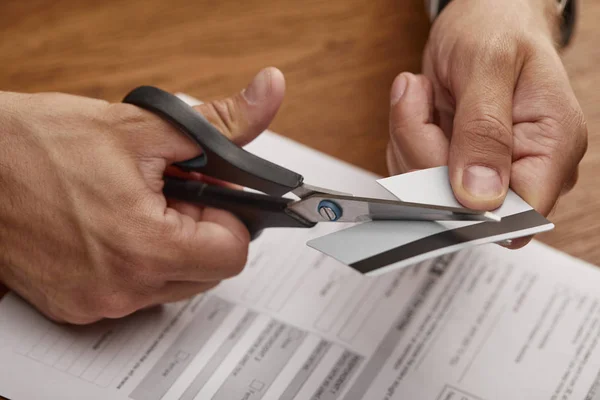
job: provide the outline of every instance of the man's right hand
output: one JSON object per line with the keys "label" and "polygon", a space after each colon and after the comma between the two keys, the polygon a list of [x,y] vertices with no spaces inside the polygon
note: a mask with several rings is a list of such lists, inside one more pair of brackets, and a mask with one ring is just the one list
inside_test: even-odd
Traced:
{"label": "man's right hand", "polygon": [[[102,101],[62,94],[38,94],[30,95],[0,92],[0,281],[20,295],[53,320],[79,324],[89,323],[105,318],[118,318],[150,306],[184,299],[213,287],[221,280],[238,274],[245,265],[250,234],[237,218],[225,211],[199,207],[166,199],[162,193],[163,175],[168,165],[198,156],[199,148],[169,124],[153,114],[128,104],[110,104]],[[238,144],[245,144],[267,128],[282,102],[285,84],[282,73],[272,67],[260,72],[247,88],[235,96],[195,107],[213,124]]]}

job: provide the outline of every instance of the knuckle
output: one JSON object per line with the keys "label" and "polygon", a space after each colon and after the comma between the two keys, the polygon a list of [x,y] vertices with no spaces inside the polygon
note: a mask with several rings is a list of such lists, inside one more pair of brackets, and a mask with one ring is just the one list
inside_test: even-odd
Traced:
{"label": "knuckle", "polygon": [[59,322],[64,322],[71,325],[87,325],[92,323],[97,322],[103,318],[97,317],[75,316],[69,316],[61,320],[56,321]]}
{"label": "knuckle", "polygon": [[157,275],[157,268],[154,268],[155,264],[150,260],[148,256],[135,254],[132,254],[129,259],[121,262],[120,265],[115,266],[113,276],[117,277],[126,284],[131,285],[136,285],[154,283]]}
{"label": "knuckle", "polygon": [[67,101],[73,98],[75,96],[64,93],[52,91],[48,91],[29,95],[26,95],[25,99],[31,103],[31,104],[35,104],[39,106],[43,105],[54,104],[58,102]]}
{"label": "knuckle", "polygon": [[106,107],[106,114],[109,118],[109,120],[118,126],[122,126],[126,127],[133,126],[137,126],[146,123],[148,118],[147,112],[138,107],[131,104],[123,103],[112,103]]}
{"label": "knuckle", "polygon": [[63,298],[59,301],[51,301],[47,304],[49,313],[53,320],[79,324],[79,321],[86,320],[93,320],[99,318],[98,309],[96,302],[97,298],[93,295],[97,292],[90,285],[83,284],[75,288],[67,288],[62,294]]}
{"label": "knuckle", "polygon": [[462,137],[466,148],[472,152],[478,153],[483,155],[492,154],[497,154],[503,156],[508,156],[512,155],[512,130],[496,117],[489,113],[484,113],[477,117],[468,121],[463,127],[462,132]]}
{"label": "knuckle", "polygon": [[99,300],[98,291],[90,288],[85,288],[76,293],[72,296],[73,302],[73,313],[86,318],[101,318],[101,306]]}
{"label": "knuckle", "polygon": [[106,271],[102,279],[108,282],[115,282],[114,286],[126,288],[145,287],[154,287],[163,283],[167,278],[168,267],[169,263],[161,258],[161,254],[164,247],[155,240],[144,240],[143,234],[138,237],[133,234],[123,239],[112,243],[112,247],[108,252],[103,261],[103,267]]}
{"label": "knuckle", "polygon": [[480,53],[480,57],[485,61],[491,65],[504,65],[511,64],[516,55],[515,41],[511,34],[504,33],[502,34],[497,34],[487,38],[484,48],[485,50]]}
{"label": "knuckle", "polygon": [[155,247],[150,234],[147,234],[145,229],[140,229],[130,224],[123,224],[123,226],[128,228],[121,231],[117,228],[113,233],[113,238],[107,264],[111,267],[112,276],[118,276],[128,281],[138,281],[141,275],[146,273],[149,267],[149,257],[151,249]]}
{"label": "knuckle", "polygon": [[175,156],[172,146],[168,145],[173,139],[170,133],[177,133],[177,130],[172,123],[163,118],[137,106],[125,103],[111,103],[106,106],[101,116],[101,121],[106,128],[112,132],[112,137],[118,139],[121,145],[123,145],[134,153],[141,155],[147,152],[150,156],[159,154],[165,157],[171,158]]}
{"label": "knuckle", "polygon": [[61,308],[57,307],[57,305],[53,303],[49,303],[44,307],[40,307],[40,311],[47,317],[51,320],[56,323],[76,323],[73,317],[69,315]]}
{"label": "knuckle", "polygon": [[49,305],[48,313],[45,313],[50,319],[57,323],[65,323],[73,325],[84,325],[92,323],[103,318],[94,310],[90,306],[86,307],[85,305],[89,303],[87,294],[81,294],[80,296],[74,297],[75,301],[68,305],[63,305],[66,307],[58,307],[55,305]]}
{"label": "knuckle", "polygon": [[515,38],[514,34],[510,32],[495,32],[482,37],[475,35],[469,35],[461,40],[461,42],[457,49],[462,54],[466,54],[473,58],[478,64],[483,63],[486,65],[504,65],[512,63],[516,56],[518,42]]}
{"label": "knuckle", "polygon": [[166,280],[166,271],[169,269],[164,267],[169,265],[169,263],[165,261],[163,262],[160,258],[147,255],[136,254],[129,263],[124,263],[118,270],[118,275],[115,275],[126,285],[130,287],[147,286],[158,286]]}
{"label": "knuckle", "polygon": [[168,122],[156,116],[141,108],[131,104],[123,103],[112,103],[107,105],[103,114],[103,122],[121,137],[125,138],[132,134],[134,138],[143,135],[144,140],[153,141],[156,139],[149,133],[156,132],[162,132],[171,128]]}
{"label": "knuckle", "polygon": [[97,314],[104,318],[121,318],[131,314],[140,308],[141,303],[137,295],[123,291],[114,291],[98,297],[94,304],[96,309]]}
{"label": "knuckle", "polygon": [[240,121],[236,112],[235,111],[235,104],[234,99],[230,98],[218,100],[208,103],[203,111],[204,116],[224,134],[228,135],[238,130],[240,125]]}

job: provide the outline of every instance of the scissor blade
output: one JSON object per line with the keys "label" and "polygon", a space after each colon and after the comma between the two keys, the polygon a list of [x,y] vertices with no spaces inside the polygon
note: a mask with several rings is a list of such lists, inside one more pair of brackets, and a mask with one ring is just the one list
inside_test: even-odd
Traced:
{"label": "scissor blade", "polygon": [[375,220],[438,221],[501,221],[500,217],[490,212],[472,210],[464,208],[449,207],[391,200],[367,198],[343,195],[332,195],[314,194],[290,204],[288,209],[300,215],[307,220],[315,222],[331,221],[342,222],[361,222]]}

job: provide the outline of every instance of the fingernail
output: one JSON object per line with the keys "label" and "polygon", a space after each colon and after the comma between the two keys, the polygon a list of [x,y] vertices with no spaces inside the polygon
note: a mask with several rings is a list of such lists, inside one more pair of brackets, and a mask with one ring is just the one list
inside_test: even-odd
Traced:
{"label": "fingernail", "polygon": [[491,168],[480,166],[470,166],[463,172],[463,186],[473,197],[488,198],[495,198],[501,195],[503,191],[503,187],[501,179],[497,171]]}
{"label": "fingernail", "polygon": [[398,103],[398,102],[404,94],[406,90],[408,83],[408,77],[404,74],[400,74],[394,81],[392,86],[390,99],[391,101],[391,105],[393,106]]}
{"label": "fingernail", "polygon": [[245,90],[244,88],[243,94],[244,98],[251,104],[255,104],[260,102],[266,98],[269,92],[270,88],[271,77],[271,73],[269,69],[265,69],[258,73],[253,80]]}

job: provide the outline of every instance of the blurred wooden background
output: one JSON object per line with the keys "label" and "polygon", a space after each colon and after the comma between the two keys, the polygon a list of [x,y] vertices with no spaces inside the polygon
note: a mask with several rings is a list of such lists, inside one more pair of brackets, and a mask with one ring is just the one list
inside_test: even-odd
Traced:
{"label": "blurred wooden background", "polygon": [[[80,1],[76,0],[3,0],[0,4],[0,90],[28,92],[61,91],[118,101],[132,88],[141,84],[155,85],[171,91],[183,91],[204,100],[225,96],[241,89],[261,67],[275,65],[287,76],[288,89],[285,103],[272,126],[273,130],[322,151],[380,174],[386,174],[384,154],[387,137],[389,87],[397,74],[405,70],[418,72],[429,27],[422,0],[247,0],[241,1],[133,0]],[[581,169],[580,182],[574,191],[563,199],[551,219],[557,226],[553,232],[539,236],[543,242],[600,266],[600,184],[594,177],[600,170],[600,79],[600,48],[597,44],[600,28],[594,19],[600,16],[600,1],[582,0],[580,22],[572,47],[565,52],[564,60],[589,123],[590,145]]]}

